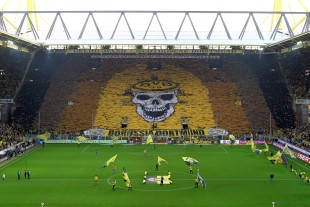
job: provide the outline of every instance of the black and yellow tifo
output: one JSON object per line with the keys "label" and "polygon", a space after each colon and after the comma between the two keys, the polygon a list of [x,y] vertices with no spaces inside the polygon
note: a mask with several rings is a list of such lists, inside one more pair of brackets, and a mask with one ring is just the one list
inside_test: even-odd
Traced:
{"label": "black and yellow tifo", "polygon": [[[205,61],[197,60],[191,63],[169,60],[162,60],[163,68],[156,70],[147,69],[145,62],[140,64],[135,61],[131,64],[109,61],[101,65],[102,69],[109,68],[109,70],[96,70],[86,71],[76,74],[82,80],[92,80],[90,81],[77,81],[70,84],[71,93],[64,99],[68,100],[68,104],[60,108],[57,118],[58,122],[53,122],[55,113],[46,105],[50,102],[42,103],[41,112],[45,118],[39,120],[42,128],[53,128],[59,131],[72,132],[83,131],[91,129],[104,129],[105,133],[99,136],[118,136],[125,139],[130,138],[147,136],[151,134],[157,136],[166,136],[178,138],[183,137],[209,136],[209,129],[220,127],[232,133],[246,133],[259,127],[264,128],[266,117],[269,117],[270,111],[264,102],[254,109],[252,104],[246,104],[246,98],[251,98],[251,102],[260,103],[260,100],[264,100],[260,87],[251,89],[251,94],[243,87],[241,82],[229,75],[229,67],[225,70],[212,70]],[[54,100],[53,96],[46,100]],[[252,83],[253,87],[259,85]],[[244,67],[236,68],[240,70]],[[255,121],[251,121],[254,116]]]}

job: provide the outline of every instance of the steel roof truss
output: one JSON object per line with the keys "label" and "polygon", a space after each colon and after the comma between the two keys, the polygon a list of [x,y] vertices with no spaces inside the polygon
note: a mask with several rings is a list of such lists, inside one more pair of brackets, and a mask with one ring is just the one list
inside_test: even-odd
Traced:
{"label": "steel roof truss", "polygon": [[225,31],[227,35],[227,37],[231,40],[232,39],[230,35],[224,20],[221,14],[220,13],[220,17],[222,21],[223,25],[225,29]]}
{"label": "steel roof truss", "polygon": [[270,38],[270,39],[274,40],[278,32],[282,19],[282,17],[283,17],[287,27],[289,34],[290,37],[293,37],[294,35],[294,34],[286,17],[285,14],[282,13],[274,29]]}
{"label": "steel roof truss", "polygon": [[30,19],[28,12],[27,14],[27,18],[29,22],[31,28],[32,34],[33,32],[34,38],[37,39],[35,40],[40,39],[38,34],[31,20],[31,17]]}
{"label": "steel roof truss", "polygon": [[47,37],[46,35],[46,40],[50,38],[51,35],[56,22],[57,18],[59,14],[60,13],[56,13],[55,17],[48,32]]}
{"label": "steel roof truss", "polygon": [[110,39],[113,40],[114,36],[119,24],[122,17],[123,15],[126,22],[128,28],[130,32],[132,39],[136,39],[135,38],[128,22],[124,12],[121,12],[121,14],[119,18],[115,28],[114,29],[113,33]]}
{"label": "steel roof truss", "polygon": [[[113,34],[107,39],[105,44],[121,45],[125,42],[130,45],[143,44],[184,45],[182,44],[197,45],[214,45],[249,44],[249,40],[245,40],[246,33],[252,17],[255,29],[258,35],[256,46],[260,45],[273,44],[273,42],[290,37],[296,37],[294,33],[301,34],[310,32],[310,12],[257,12],[253,11],[249,12],[245,11],[0,11],[0,30],[12,33],[17,36],[22,36],[25,28],[34,34],[26,37],[32,40],[40,40],[46,30],[48,31],[45,41],[39,41],[40,44],[51,45],[55,44],[82,45],[101,44],[104,37],[101,35],[106,31],[110,32],[110,30],[106,30],[99,25],[99,20],[95,18],[97,13],[103,14],[116,13],[116,18],[119,16],[117,23],[112,25]],[[227,28],[232,29],[228,23],[235,23],[228,21],[224,21],[224,16],[226,19],[226,14],[247,14],[248,16],[241,32],[239,29],[239,39],[230,36],[230,32]],[[136,35],[135,33],[139,34],[139,31],[134,30],[134,22],[128,22],[126,13],[134,14],[143,13],[153,14],[148,24],[147,30],[143,30],[144,36]],[[75,39],[71,39],[68,29],[72,26],[68,21],[64,22],[63,18],[63,14],[71,14],[75,14],[82,13],[86,18],[82,30],[78,30],[74,35]],[[182,22],[172,32],[174,35],[165,36],[171,31],[164,31],[161,23],[165,23],[166,19],[159,20],[159,15],[164,14],[181,14]],[[214,22],[210,18],[211,28],[206,28],[208,37],[202,37],[198,35],[203,32],[194,19],[192,19],[194,13],[197,14],[213,14]],[[275,26],[273,25],[270,32],[266,30],[257,23],[257,18],[256,14],[266,14],[279,15]],[[50,14],[51,22],[46,22],[48,26],[43,30],[39,30],[34,19],[32,19],[31,14]],[[163,41],[155,39],[148,39],[147,35],[150,34],[151,29],[155,17],[156,17],[164,38]],[[87,39],[86,34],[88,30],[90,15],[93,19],[94,24],[99,38],[91,39]],[[300,30],[296,31],[291,26],[293,21],[286,15],[295,15],[304,15],[302,19],[304,25],[300,25]],[[182,29],[184,30],[186,24],[188,23],[186,19],[187,15],[190,22],[194,35],[183,39]],[[128,33],[115,39],[115,34],[121,29],[119,23],[125,23],[122,27]],[[13,24],[14,15],[10,15],[6,16],[6,14],[18,14],[19,16],[17,25]],[[58,18],[59,16],[62,26],[59,25],[60,30],[58,33]],[[221,32],[219,40],[216,36],[213,38],[216,32]],[[289,46],[300,39],[296,38],[288,44]],[[272,36],[264,39],[263,34],[267,37],[267,33]],[[223,26],[219,25],[218,18],[220,18]],[[282,32],[282,26],[285,27],[285,33]],[[52,33],[57,33],[54,40]],[[282,33],[286,35],[281,37],[278,33]],[[57,39],[58,35],[62,35],[61,39]],[[123,15],[125,22],[121,22]],[[222,27],[217,31],[217,26]],[[25,26],[25,20],[29,20]],[[155,31],[160,33],[159,28]],[[12,22],[8,19],[12,17]],[[279,48],[283,47],[282,44]]]}
{"label": "steel roof truss", "polygon": [[155,15],[157,14],[154,12],[149,23],[146,31],[143,38],[144,40],[149,30],[151,24]]}
{"label": "steel roof truss", "polygon": [[85,30],[87,24],[90,14],[91,13],[89,13],[84,24],[80,34],[78,38],[79,39],[81,39]]}
{"label": "steel roof truss", "polygon": [[20,35],[23,24],[25,20],[27,12],[26,14],[25,12],[20,23],[16,31],[15,35],[18,36]]}
{"label": "steel roof truss", "polygon": [[242,40],[245,32],[246,30],[247,25],[248,25],[249,20],[251,16],[250,13],[249,15],[242,30],[240,34],[238,39]]}
{"label": "steel roof truss", "polygon": [[270,39],[274,40],[278,31],[281,21],[282,17],[282,15],[281,15],[272,33]]}
{"label": "steel roof truss", "polygon": [[283,14],[284,19],[289,33],[290,37],[293,37],[294,35],[293,30],[292,30],[290,25],[287,19],[285,14]]}
{"label": "steel roof truss", "polygon": [[67,28],[65,24],[61,15],[60,13],[59,16],[64,30],[67,37],[67,39],[71,39],[71,37]]}
{"label": "steel roof truss", "polygon": [[242,40],[244,35],[249,21],[252,16],[253,21],[259,37],[262,40],[264,40],[264,38],[261,32],[254,16],[253,17],[253,13],[249,13],[249,15],[243,28],[239,36],[239,39]]}
{"label": "steel roof truss", "polygon": [[302,33],[308,32],[310,28],[310,14],[308,13],[307,12],[306,17],[305,23],[302,30]]}
{"label": "steel roof truss", "polygon": [[176,36],[175,39],[176,41],[178,38],[178,37],[183,25],[186,18],[187,17],[188,17],[191,24],[193,30],[195,34],[197,40],[199,40],[199,37],[194,26],[192,21],[188,12],[186,12],[183,19],[178,31]]}
{"label": "steel roof truss", "polygon": [[3,17],[3,13],[0,13],[0,30],[7,32],[7,30]]}
{"label": "steel roof truss", "polygon": [[167,39],[167,38],[163,29],[160,21],[158,17],[157,12],[153,12],[153,14],[148,26],[148,27],[143,38],[144,39],[145,39],[150,27],[154,17],[155,16],[158,22],[162,32],[165,39]]}
{"label": "steel roof truss", "polygon": [[123,13],[123,15],[129,30],[133,40],[134,38],[135,40],[135,38],[132,31],[127,19],[125,13]]}
{"label": "steel roof truss", "polygon": [[250,13],[250,15],[251,15],[256,29],[259,36],[261,40],[264,40],[264,38],[259,27],[259,25],[258,25],[256,20],[253,14],[254,13]]}
{"label": "steel roof truss", "polygon": [[46,37],[46,41],[48,39],[50,39],[52,33],[56,22],[58,17],[58,15],[60,19],[65,33],[68,40],[72,38],[71,37],[67,28],[64,22],[60,13],[58,12],[57,12],[54,19],[52,24]]}
{"label": "steel roof truss", "polygon": [[220,18],[222,22],[227,36],[230,41],[232,39],[227,28],[225,23],[222,17],[221,13],[217,13],[217,15],[214,21],[210,31],[207,37],[208,41],[210,39],[214,28],[217,22],[218,17],[220,17]]}
{"label": "steel roof truss", "polygon": [[219,13],[217,13],[217,15],[213,23],[211,28],[207,37],[208,41],[210,39],[214,28],[218,17],[219,15]]}
{"label": "steel roof truss", "polygon": [[93,12],[89,12],[88,16],[87,17],[83,27],[79,36],[78,39],[81,39],[82,38],[86,27],[88,23],[89,17],[92,17],[92,19],[96,28],[97,33],[100,39],[103,39],[103,37],[100,31],[96,21],[92,13]]}
{"label": "steel roof truss", "polygon": [[93,20],[95,26],[100,39],[103,39],[103,37],[101,33],[97,23],[92,13],[91,12],[91,16]]}
{"label": "steel roof truss", "polygon": [[160,21],[158,17],[157,12],[155,15],[157,19],[162,32],[165,38],[166,39],[167,39],[164,31]]}

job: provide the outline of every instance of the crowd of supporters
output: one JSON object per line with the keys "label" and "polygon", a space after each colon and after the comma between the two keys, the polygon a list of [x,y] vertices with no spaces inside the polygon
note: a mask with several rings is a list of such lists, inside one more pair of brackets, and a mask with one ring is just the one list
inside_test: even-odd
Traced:
{"label": "crowd of supporters", "polygon": [[13,124],[7,124],[0,122],[0,162],[11,158],[18,155],[18,154],[23,153],[28,149],[35,145],[35,139],[30,138],[27,134],[23,132],[21,128],[17,125]]}
{"label": "crowd of supporters", "polygon": [[296,98],[306,99],[310,99],[310,65],[309,52],[305,52],[295,51],[288,54],[283,54],[280,58],[281,67],[283,70],[287,83],[292,91],[292,92]]}
{"label": "crowd of supporters", "polygon": [[0,141],[0,150],[2,150],[23,141],[23,136],[21,132],[18,128],[8,124],[0,123],[0,136],[1,134]]}
{"label": "crowd of supporters", "polygon": [[[244,55],[245,56],[235,55],[237,56],[226,57],[224,65],[227,71],[227,73],[238,85],[236,92],[238,97],[235,101],[235,103],[243,107],[246,113],[247,118],[251,126],[251,131],[258,131],[262,128],[269,128],[270,124],[274,129],[275,127],[274,115],[272,118],[270,121],[270,114],[271,109],[266,100],[266,95],[264,90],[260,85],[261,78],[255,74],[255,67],[260,62],[255,58],[258,56]],[[279,102],[282,100],[276,100]],[[261,70],[260,66],[258,69]]]}
{"label": "crowd of supporters", "polygon": [[15,122],[22,123],[25,130],[31,130],[38,129],[40,126],[33,127],[33,123],[35,118],[38,114],[43,100],[46,94],[46,91],[49,86],[51,76],[56,71],[57,65],[63,63],[63,60],[67,58],[67,56],[63,54],[56,54],[52,56],[48,55],[43,51],[38,51],[33,59],[28,72],[23,86],[18,94],[17,94],[15,102],[16,102],[16,109],[14,112],[14,118]]}
{"label": "crowd of supporters", "polygon": [[[257,68],[252,67],[256,72],[258,78],[267,104],[278,127],[283,131],[282,135],[291,143],[303,148],[309,150],[309,124],[300,126],[296,128],[295,115],[292,106],[292,96],[290,96],[290,89],[296,98],[309,98],[309,74],[310,62],[308,57],[309,53],[293,52],[295,53],[285,54],[278,59],[275,57],[269,56],[261,61],[261,65]],[[50,56],[40,51],[36,56],[31,66],[24,85],[17,97],[16,102],[16,108],[14,120],[17,120],[25,130],[29,130],[33,129],[33,123],[38,114],[48,88],[52,75],[56,73],[58,67],[62,64],[62,72],[68,72],[67,67],[72,67],[70,78],[74,77],[76,82],[81,80],[73,74],[78,74],[77,71],[84,72],[80,64],[65,65],[64,62],[70,58],[66,55]],[[23,76],[30,55],[22,52],[0,47],[0,98],[11,98],[15,95],[16,89],[19,85]],[[13,126],[1,124],[1,150],[17,140],[20,132]],[[65,132],[61,132],[54,136],[68,138],[74,136],[72,133]],[[147,66],[151,68],[158,68],[162,67],[162,62],[153,62]],[[64,96],[58,96],[62,89],[55,92],[60,99],[56,101],[66,106],[69,100],[59,101]],[[86,68],[92,68],[94,60],[89,60],[82,66]],[[218,61],[214,61],[215,66],[211,68],[220,69],[223,64],[216,65]],[[68,86],[67,74],[61,78]],[[245,96],[241,91],[247,89],[244,87],[238,91],[238,95]],[[101,63],[96,63],[95,67],[99,68]],[[234,72],[238,71],[237,70],[240,65],[236,65]],[[253,59],[248,58],[250,63],[253,63]],[[59,119],[52,120],[58,123]],[[62,111],[63,105],[58,110]],[[241,77],[238,83],[242,83]],[[251,78],[247,82],[253,82]],[[71,89],[66,96],[72,92]],[[56,117],[55,111],[52,115]],[[266,120],[268,126],[269,120]],[[245,73],[241,73],[240,77]],[[55,108],[55,103],[52,107]]]}
{"label": "crowd of supporters", "polygon": [[293,129],[282,129],[282,136],[284,139],[284,140],[289,142],[292,144],[308,151],[310,151],[310,124],[306,124],[302,125]]}
{"label": "crowd of supporters", "polygon": [[[253,65],[253,69],[255,70],[260,82],[260,87],[263,91],[265,100],[270,110],[272,117],[275,121],[278,128],[293,128],[296,126],[296,122],[295,113],[292,108],[293,102],[293,98],[289,91],[286,83],[285,78],[280,67],[279,68],[279,63],[276,55],[266,55],[259,57],[255,57],[258,65]],[[254,61],[253,59],[249,59],[249,61]]]}
{"label": "crowd of supporters", "polygon": [[9,98],[10,100],[15,94],[16,90],[21,82],[21,81],[29,59],[29,54],[21,52],[16,50],[0,47],[0,98],[3,99]]}

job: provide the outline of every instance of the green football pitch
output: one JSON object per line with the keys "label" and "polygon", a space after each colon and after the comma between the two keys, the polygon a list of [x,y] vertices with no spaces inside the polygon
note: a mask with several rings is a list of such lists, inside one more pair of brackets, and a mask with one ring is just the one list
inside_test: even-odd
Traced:
{"label": "green football pitch", "polygon": [[[206,145],[156,145],[155,149],[153,145],[115,145],[83,144],[79,146],[75,144],[48,144],[44,147],[39,146],[24,154],[14,158],[0,165],[0,174],[6,173],[6,179],[0,181],[0,207],[40,207],[43,202],[45,207],[94,207],[105,206],[116,207],[131,206],[158,207],[162,206],[191,207],[205,206],[210,207],[269,207],[273,206],[280,207],[310,206],[309,194],[310,186],[302,182],[297,175],[291,172],[289,168],[279,164],[275,165],[268,161],[265,154],[256,154],[251,151],[250,146]],[[172,183],[169,185],[143,184],[143,178],[145,170],[152,176],[167,175],[170,170]],[[300,169],[310,176],[310,170],[308,165],[300,160],[287,158],[296,170]],[[189,174],[189,168],[181,157],[193,157],[201,163],[193,167],[193,174]],[[206,188],[194,188],[194,181],[198,167],[201,176],[206,182]],[[133,191],[128,191],[122,177],[123,166],[125,167],[129,177],[133,184]],[[101,166],[117,153],[116,164],[116,173],[114,174],[111,164],[105,168]],[[159,166],[159,171],[154,171],[158,156],[169,162]],[[31,171],[30,179],[24,178],[24,169]],[[269,175],[272,171],[275,175],[273,182],[269,182]],[[112,190],[111,183],[116,179],[116,191]],[[94,179],[95,174],[99,176],[99,182],[95,186]],[[17,179],[17,170],[21,171],[21,180]],[[277,152],[276,148],[271,147],[272,152]],[[148,149],[145,157],[144,149]]]}

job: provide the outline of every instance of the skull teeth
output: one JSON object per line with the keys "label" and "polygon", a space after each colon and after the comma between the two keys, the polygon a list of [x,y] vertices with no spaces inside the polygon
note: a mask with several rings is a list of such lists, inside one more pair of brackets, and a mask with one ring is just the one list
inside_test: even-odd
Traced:
{"label": "skull teeth", "polygon": [[167,118],[167,110],[169,109],[169,105],[168,105],[164,107],[154,107],[152,108],[142,107],[142,112],[143,110],[142,116],[144,119],[150,122],[158,122],[163,120]]}
{"label": "skull teeth", "polygon": [[164,111],[167,109],[164,107],[160,107],[162,108],[144,108],[144,111],[155,112],[159,112]]}
{"label": "skull teeth", "polygon": [[146,114],[145,113],[144,111],[143,116],[144,118],[150,121],[158,121],[162,120],[166,118],[166,114],[168,113],[164,113],[163,115],[157,117],[153,117]]}

